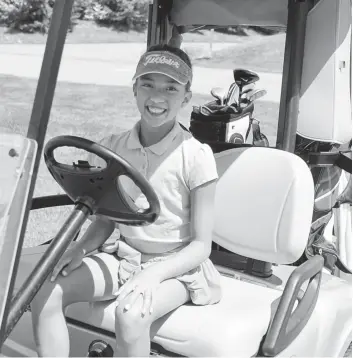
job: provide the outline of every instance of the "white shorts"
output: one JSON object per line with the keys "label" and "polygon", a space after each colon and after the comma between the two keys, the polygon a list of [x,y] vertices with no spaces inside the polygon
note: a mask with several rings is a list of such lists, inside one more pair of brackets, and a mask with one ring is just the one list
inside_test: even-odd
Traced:
{"label": "white shorts", "polygon": [[[113,289],[117,291],[121,286],[135,274],[155,263],[165,260],[171,255],[175,254],[175,252],[168,255],[150,255],[146,261],[141,259],[141,253],[120,239],[116,246],[116,251],[112,253],[104,252],[104,247],[100,249],[101,253],[95,254],[95,260],[85,259],[85,262],[89,267],[92,273],[100,272],[101,278],[95,278],[95,282],[102,282],[95,289],[104,292],[106,280],[112,281]],[[220,274],[214,266],[210,259],[206,259],[201,265],[175,278],[184,284],[190,293],[191,301],[197,305],[204,305],[213,304],[219,302],[221,297]],[[102,260],[110,273],[101,270],[96,270],[94,266],[99,265],[96,260]],[[98,296],[100,292],[96,292]]]}

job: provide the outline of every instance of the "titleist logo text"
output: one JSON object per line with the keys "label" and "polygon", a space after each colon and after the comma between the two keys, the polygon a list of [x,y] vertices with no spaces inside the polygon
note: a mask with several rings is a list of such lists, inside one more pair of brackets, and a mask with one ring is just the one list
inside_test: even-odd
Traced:
{"label": "titleist logo text", "polygon": [[163,55],[147,55],[145,59],[144,66],[145,66],[150,63],[161,64],[166,64],[172,66],[173,66],[178,69],[180,66],[180,64],[176,61],[170,58],[168,58]]}

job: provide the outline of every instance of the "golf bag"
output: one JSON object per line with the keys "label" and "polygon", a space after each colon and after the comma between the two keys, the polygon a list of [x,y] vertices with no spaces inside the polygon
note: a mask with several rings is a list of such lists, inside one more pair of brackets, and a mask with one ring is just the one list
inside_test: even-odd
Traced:
{"label": "golf bag", "polygon": [[[297,134],[296,139],[296,146],[295,153],[303,159],[308,165],[312,173],[315,186],[315,198],[311,229],[307,246],[304,254],[300,262],[317,254],[324,256],[325,267],[333,273],[336,267],[344,273],[351,273],[351,271],[342,261],[338,254],[336,245],[325,238],[325,230],[327,226],[332,218],[334,209],[345,203],[352,205],[352,161],[351,142],[344,146],[338,144],[316,141],[309,139]],[[341,193],[339,183],[343,175],[349,175],[348,185]]]}
{"label": "golf bag", "polygon": [[266,94],[266,90],[255,90],[255,83],[259,80],[259,76],[255,73],[251,71],[243,69],[233,69],[233,75],[234,81],[226,92],[221,88],[213,88],[210,93],[217,99],[198,107],[194,106],[191,114],[190,127],[190,131],[195,138],[203,142],[242,144],[248,144],[258,146],[270,146],[266,137],[261,131],[259,121],[253,117],[254,105],[254,101]]}
{"label": "golf bag", "polygon": [[[226,107],[218,105],[215,101],[206,104],[205,106],[197,107],[194,106],[191,116],[190,125],[190,131],[195,138],[203,142],[224,142],[236,144],[251,144],[257,146],[269,146],[269,143],[266,137],[261,131],[259,121],[255,119],[252,115],[254,104],[252,104],[244,109],[239,111],[239,113],[229,110],[227,112]],[[210,108],[212,112],[207,112],[202,108]]]}

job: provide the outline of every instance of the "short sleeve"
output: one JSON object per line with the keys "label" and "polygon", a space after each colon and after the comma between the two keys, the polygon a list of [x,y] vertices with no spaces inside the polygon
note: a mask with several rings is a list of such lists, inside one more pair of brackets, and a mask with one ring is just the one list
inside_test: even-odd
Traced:
{"label": "short sleeve", "polygon": [[190,162],[189,175],[189,189],[191,190],[199,186],[211,181],[218,179],[218,175],[217,170],[215,159],[212,151],[210,147],[206,144],[202,144],[198,149],[196,149],[192,159]]}

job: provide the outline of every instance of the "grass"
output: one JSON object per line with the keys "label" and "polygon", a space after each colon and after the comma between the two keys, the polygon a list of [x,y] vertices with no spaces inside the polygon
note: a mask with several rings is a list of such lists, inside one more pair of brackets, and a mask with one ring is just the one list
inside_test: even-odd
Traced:
{"label": "grass", "polygon": [[[112,132],[118,133],[131,127],[139,119],[139,114],[134,103],[131,88],[118,86],[104,86],[73,84],[58,82],[47,132],[46,141],[54,136],[67,134],[81,136],[96,141]],[[0,75],[0,132],[26,134],[36,87],[36,81],[28,79]],[[53,237],[63,223],[71,209],[70,207],[63,207],[32,211],[28,225],[25,242],[25,247],[37,245]],[[261,120],[262,130],[273,142],[276,130],[279,104],[259,101],[256,107],[255,115]],[[62,193],[61,189],[51,177],[42,160],[35,189],[35,196],[52,195]],[[202,104],[210,100],[211,96],[194,94],[191,103],[180,113],[180,121],[188,127],[192,106]],[[78,151],[67,151],[60,152],[60,160],[70,163],[78,158],[72,154],[79,155]]]}
{"label": "grass", "polygon": [[[112,29],[104,26],[100,26],[91,21],[79,21],[72,32],[69,32],[66,39],[66,43],[74,44],[85,43],[110,43],[133,42],[146,42],[147,36],[147,31],[140,32],[132,31],[125,32]],[[184,41],[189,42],[216,42],[239,43],[246,42],[249,40],[249,36],[240,36],[211,31],[201,31],[189,33],[183,35]],[[37,33],[33,34],[29,34],[17,32],[9,32],[8,28],[0,26],[0,44],[44,44],[47,38],[47,34],[43,34]],[[252,36],[260,37],[262,36],[250,30],[246,32]]]}
{"label": "grass", "polygon": [[[194,65],[198,66],[218,68],[230,68],[243,67],[257,71],[280,73],[282,72],[284,51],[285,33],[268,36],[259,34],[252,30],[245,30],[246,36],[218,33],[220,32],[202,30],[197,32],[187,33],[183,35],[183,43],[182,47],[189,55],[193,61]],[[110,28],[99,26],[93,22],[84,21],[80,21],[73,31],[67,35],[66,44],[96,44],[109,43],[113,44],[122,43],[145,43],[147,36],[146,32],[118,32]],[[7,28],[0,27],[0,44],[45,44],[47,39],[47,35],[39,34],[9,33]]]}
{"label": "grass", "polygon": [[[148,35],[144,32],[128,31],[130,32],[118,32],[105,27],[99,26],[92,22],[80,21],[72,32],[68,32],[66,39],[66,43],[76,44],[81,43],[105,43],[128,42],[145,42]],[[47,39],[47,34],[36,33],[32,34],[17,32],[11,32],[5,27],[0,27],[0,44],[44,44]]]}
{"label": "grass", "polygon": [[212,58],[208,59],[198,59],[194,60],[194,64],[200,66],[222,68],[246,68],[261,72],[282,73],[285,43],[285,34],[278,34],[270,36],[253,37],[251,42],[246,42],[235,45],[232,45],[223,49],[219,50],[213,54]]}

